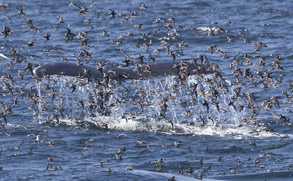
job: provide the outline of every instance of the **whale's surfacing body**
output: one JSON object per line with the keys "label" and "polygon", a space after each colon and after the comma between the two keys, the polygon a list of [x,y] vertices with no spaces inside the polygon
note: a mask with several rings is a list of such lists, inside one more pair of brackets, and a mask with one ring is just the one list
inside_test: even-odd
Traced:
{"label": "whale's surfacing body", "polygon": [[[217,66],[210,64],[199,64],[181,61],[179,62],[173,62],[152,64],[150,65],[145,64],[128,67],[112,67],[100,66],[78,65],[74,63],[68,63],[62,62],[50,63],[41,65],[33,70],[34,76],[39,79],[44,78],[48,78],[52,75],[67,76],[73,76],[86,79],[95,84],[90,84],[88,90],[83,98],[85,103],[89,103],[87,108],[83,108],[81,113],[76,115],[79,119],[83,119],[87,117],[110,116],[113,112],[112,107],[118,104],[111,101],[116,100],[120,100],[120,96],[125,98],[130,97],[129,101],[123,102],[126,107],[132,108],[138,106],[132,91],[126,91],[122,95],[117,92],[120,88],[116,89],[114,85],[110,87],[114,89],[109,89],[108,81],[99,81],[104,79],[115,80],[114,82],[127,83],[127,80],[145,80],[159,78],[159,77],[176,76],[176,81],[181,85],[181,81],[184,81],[190,76],[194,75],[211,74],[225,81],[225,78]],[[161,93],[170,91],[167,85],[166,89],[162,87],[154,87],[157,83],[145,85],[142,82],[141,87],[148,86],[149,89],[154,89]],[[153,95],[150,95],[148,99],[151,103]],[[109,95],[118,96],[117,99],[112,97]],[[154,97],[153,103],[158,99]],[[131,89],[136,90],[135,85]],[[72,88],[72,92],[74,92],[76,88]],[[92,85],[94,86],[94,89],[90,89]],[[121,114],[115,112],[115,114]]]}
{"label": "whale's surfacing body", "polygon": [[136,66],[135,68],[125,67],[115,67],[109,68],[105,67],[98,70],[96,67],[87,65],[79,65],[72,63],[58,62],[54,63],[50,63],[42,65],[34,69],[34,73],[38,78],[42,78],[44,76],[53,75],[76,76],[88,78],[91,80],[96,79],[102,79],[108,77],[114,79],[122,80],[131,79],[145,79],[165,76],[174,75],[184,75],[186,76],[200,74],[213,74],[220,77],[220,78],[224,79],[223,74],[219,70],[215,69],[215,65],[205,64],[199,64],[181,61],[182,62],[174,62],[160,63],[148,65]]}

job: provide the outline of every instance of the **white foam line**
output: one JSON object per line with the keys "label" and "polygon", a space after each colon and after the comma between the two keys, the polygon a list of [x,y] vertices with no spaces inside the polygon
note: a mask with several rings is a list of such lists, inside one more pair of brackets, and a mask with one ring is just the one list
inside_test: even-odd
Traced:
{"label": "white foam line", "polygon": [[[177,135],[182,134],[198,136],[202,135],[217,136],[226,137],[224,136],[229,136],[233,139],[241,139],[249,137],[278,137],[285,136],[280,134],[276,133],[259,130],[251,126],[245,125],[241,127],[232,124],[222,125],[217,127],[213,125],[197,126],[188,125],[180,123],[175,123],[173,129],[170,123],[166,123],[162,121],[158,122],[151,120],[147,122],[137,121],[133,120],[119,119],[115,119],[112,117],[101,116],[103,117],[87,118],[83,121],[99,125],[102,123],[108,124],[108,128],[117,130],[134,131],[160,132],[163,133]],[[60,119],[60,122],[67,125],[75,126],[77,124],[71,120],[65,119]]]}

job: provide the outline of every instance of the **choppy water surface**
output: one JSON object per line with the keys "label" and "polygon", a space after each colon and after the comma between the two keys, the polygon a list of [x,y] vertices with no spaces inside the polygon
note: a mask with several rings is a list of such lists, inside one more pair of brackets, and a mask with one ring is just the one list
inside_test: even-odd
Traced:
{"label": "choppy water surface", "polygon": [[[0,56],[1,103],[0,119],[2,126],[0,137],[0,175],[2,180],[41,180],[167,180],[175,176],[176,180],[208,179],[217,180],[291,180],[293,160],[292,127],[293,66],[292,61],[293,36],[290,30],[293,28],[292,15],[293,4],[289,1],[216,1],[187,1],[181,2],[163,1],[112,1],[86,2],[34,1],[1,1],[0,22],[2,29]],[[105,62],[106,66],[118,66],[125,65],[125,56],[132,58],[131,67],[141,64],[137,55],[143,56],[144,63],[167,62],[196,59],[201,63],[200,55],[210,64],[218,65],[225,76],[225,80],[213,75],[196,75],[185,78],[170,76],[144,80],[131,80],[120,82],[114,80],[90,82],[84,79],[56,76],[39,80],[32,75],[30,70],[44,63],[63,61],[94,65]],[[74,35],[72,40],[64,39],[67,27]],[[81,32],[87,32],[87,36],[83,38],[77,36]],[[44,37],[46,33],[50,34],[49,41]],[[5,36],[5,26],[10,29]],[[64,22],[57,23],[60,16]],[[33,46],[27,44],[34,41]]]}

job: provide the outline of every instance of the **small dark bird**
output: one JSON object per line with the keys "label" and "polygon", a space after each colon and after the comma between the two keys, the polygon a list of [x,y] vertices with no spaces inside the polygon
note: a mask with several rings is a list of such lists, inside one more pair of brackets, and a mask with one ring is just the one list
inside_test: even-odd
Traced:
{"label": "small dark bird", "polygon": [[5,38],[12,33],[10,30],[10,28],[6,26],[2,26],[1,36],[2,35],[4,34],[5,37],[3,38]]}
{"label": "small dark bird", "polygon": [[108,13],[112,16],[111,17],[110,19],[115,18],[116,13],[115,10],[111,9],[108,9],[112,12]]}
{"label": "small dark bird", "polygon": [[34,44],[36,41],[36,39],[33,40],[27,43],[29,47],[34,46]]}
{"label": "small dark bird", "polygon": [[67,31],[67,32],[64,37],[64,38],[66,41],[71,40],[69,41],[73,40],[73,39],[75,35],[76,34],[71,33],[71,30],[70,29],[66,27]]}
{"label": "small dark bird", "polygon": [[88,9],[87,8],[83,6],[84,7],[79,7],[79,11],[80,9],[79,15],[83,15],[88,13]]}
{"label": "small dark bird", "polygon": [[19,13],[17,14],[24,16],[22,17],[26,18],[26,16],[23,10],[24,9],[20,9]]}
{"label": "small dark bird", "polygon": [[49,41],[51,35],[48,33],[46,33],[43,37],[46,39],[45,42]]}

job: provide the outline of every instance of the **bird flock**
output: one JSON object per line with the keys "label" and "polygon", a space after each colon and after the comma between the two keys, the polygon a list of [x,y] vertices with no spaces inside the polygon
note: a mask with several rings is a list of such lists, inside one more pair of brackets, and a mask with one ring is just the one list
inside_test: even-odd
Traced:
{"label": "bird flock", "polygon": [[[229,21],[223,22],[211,22],[212,26],[200,27],[179,24],[176,17],[158,17],[147,24],[140,16],[149,13],[149,6],[143,3],[139,6],[125,12],[118,12],[110,7],[106,11],[100,9],[98,1],[88,5],[71,2],[64,9],[74,12],[74,17],[65,17],[61,14],[57,16],[54,23],[47,23],[51,29],[45,28],[35,21],[36,17],[26,13],[25,6],[20,4],[15,7],[10,7],[8,3],[0,5],[0,16],[2,20],[0,64],[1,62],[0,81],[0,121],[2,128],[0,135],[10,137],[13,127],[27,129],[25,124],[14,122],[20,111],[31,115],[34,121],[39,121],[43,125],[57,126],[69,123],[73,125],[73,131],[87,129],[86,120],[109,134],[120,126],[114,124],[122,122],[127,125],[134,121],[141,130],[167,132],[175,135],[180,133],[198,136],[197,132],[190,131],[184,132],[182,125],[204,129],[208,127],[220,128],[230,124],[237,128],[248,126],[254,127],[253,135],[257,136],[262,132],[275,132],[274,125],[281,125],[292,130],[293,92],[293,80],[286,76],[293,71],[282,63],[286,60],[279,54],[262,55],[262,51],[271,45],[266,43],[246,38],[246,32],[239,32],[238,36],[228,35],[227,30],[234,23]],[[100,80],[90,80],[82,76],[74,77],[67,77],[62,75],[37,77],[32,70],[44,62],[39,58],[44,58],[48,61],[76,62],[77,65],[88,64],[93,66],[105,76]],[[129,80],[122,82],[112,79],[107,75],[116,73],[111,70],[104,74],[104,66],[117,66],[130,68],[138,74],[149,71],[149,65],[165,61],[174,62],[174,66],[179,70],[178,75],[140,80]],[[192,43],[183,37],[190,32],[195,32],[201,36],[210,37],[222,36],[228,44],[240,39],[243,43],[252,45],[255,50],[251,53],[240,53],[232,55],[223,51],[215,44],[206,47],[207,54],[192,51]],[[208,65],[206,69],[221,72],[220,66],[213,59],[218,59],[226,63],[230,74],[221,77],[217,74],[206,74],[189,75],[187,62],[200,65]],[[47,134],[44,131],[38,134],[29,134],[25,136],[18,146],[12,146],[10,150],[19,151],[26,140],[32,137],[33,144],[54,146],[54,142],[47,140],[40,140],[40,134]],[[118,56],[112,58],[116,61],[102,60],[96,54],[99,50],[95,44],[100,44],[110,47]],[[206,176],[211,169],[210,165],[204,165],[203,158],[196,163],[203,166],[194,177],[200,179]],[[114,38],[112,30],[99,27],[99,23],[113,24],[115,31],[120,29],[127,32]],[[155,166],[154,171],[159,172],[166,172],[164,158],[150,163]],[[62,166],[53,164],[53,158],[49,156],[46,170],[62,171]],[[50,46],[57,40],[68,46],[71,56],[66,56],[66,48]],[[136,140],[134,144],[140,149],[153,149],[144,141]],[[121,161],[127,148],[121,147],[115,154],[115,159]],[[86,31],[80,31],[68,22],[82,17],[77,26],[81,26]],[[196,171],[190,167],[183,171],[181,170],[176,173],[193,175]],[[26,45],[19,44],[16,37],[34,37],[26,40]],[[170,145],[162,145],[163,148],[170,147],[181,148],[181,142],[175,142]],[[35,49],[39,52],[29,51],[30,48],[48,45],[49,49]],[[235,166],[229,170],[233,175],[241,165],[239,160]],[[289,135],[277,134],[281,140],[289,139]],[[266,167],[256,159],[253,164],[258,165],[261,169]],[[11,23],[14,19],[18,19],[22,24],[18,26]],[[100,160],[100,167],[102,168],[110,161]],[[263,92],[273,90],[274,96],[267,96]],[[271,154],[263,150],[263,157],[271,158]],[[93,152],[92,147],[86,146],[81,150]],[[132,166],[126,165],[126,171],[136,170]],[[263,115],[270,115],[270,120],[262,120]],[[119,139],[128,135],[120,134],[116,138],[119,145]],[[228,136],[232,138],[239,133],[230,132]],[[219,157],[214,160],[221,163],[223,157]],[[106,168],[106,172],[111,172],[111,168]],[[168,179],[175,180],[176,175]],[[112,117],[109,122],[105,117]],[[249,145],[256,144],[252,141]]]}

